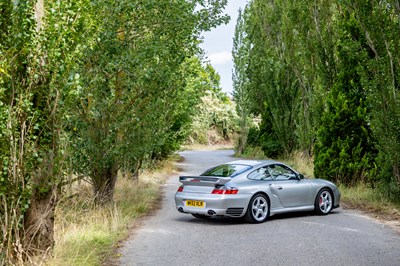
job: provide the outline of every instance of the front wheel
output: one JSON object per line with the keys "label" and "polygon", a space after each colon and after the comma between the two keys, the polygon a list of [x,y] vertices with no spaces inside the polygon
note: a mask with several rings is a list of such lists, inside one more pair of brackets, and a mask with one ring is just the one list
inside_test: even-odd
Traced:
{"label": "front wheel", "polygon": [[324,215],[328,214],[332,209],[333,205],[333,198],[332,194],[330,190],[325,188],[326,189],[322,189],[318,194],[315,200],[315,210],[317,214]]}
{"label": "front wheel", "polygon": [[261,194],[257,194],[252,197],[252,198],[249,203],[245,218],[248,222],[255,223],[261,223],[265,221],[268,217],[269,213],[269,204],[267,199],[265,195]]}

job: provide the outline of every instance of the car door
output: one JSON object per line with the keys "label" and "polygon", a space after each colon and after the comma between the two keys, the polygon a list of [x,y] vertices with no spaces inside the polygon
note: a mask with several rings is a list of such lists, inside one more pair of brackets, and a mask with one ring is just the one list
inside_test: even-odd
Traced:
{"label": "car door", "polygon": [[272,181],[272,177],[269,172],[267,166],[266,166],[259,168],[250,173],[247,177],[248,181],[246,186],[248,190],[244,192],[253,193],[255,192],[253,191],[264,191],[270,196],[270,200],[271,208],[274,209],[280,209],[284,208],[282,204],[277,195],[274,195],[274,194],[271,190],[270,186]]}
{"label": "car door", "polygon": [[298,174],[285,165],[278,164],[274,164],[267,167],[269,172],[272,177],[272,181],[270,185],[271,192],[276,195],[279,199],[283,207],[297,207],[311,205],[313,204],[312,193],[312,187],[310,183],[305,179],[300,179]]}

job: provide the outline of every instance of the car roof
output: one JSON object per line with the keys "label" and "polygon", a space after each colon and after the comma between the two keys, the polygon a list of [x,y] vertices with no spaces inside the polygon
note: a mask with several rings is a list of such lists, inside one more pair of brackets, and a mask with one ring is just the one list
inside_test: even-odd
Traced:
{"label": "car roof", "polygon": [[244,165],[248,165],[253,167],[256,166],[266,165],[275,163],[279,163],[279,162],[272,160],[238,160],[234,161],[226,163],[226,164],[230,164],[235,165],[233,164],[239,165],[237,164]]}

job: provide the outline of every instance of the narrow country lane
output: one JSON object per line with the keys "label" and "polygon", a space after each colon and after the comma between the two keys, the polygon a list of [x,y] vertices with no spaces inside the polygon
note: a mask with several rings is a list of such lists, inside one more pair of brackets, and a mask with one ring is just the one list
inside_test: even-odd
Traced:
{"label": "narrow country lane", "polygon": [[[181,214],[176,210],[173,196],[179,185],[178,176],[172,176],[165,185],[165,193],[161,205],[161,209],[145,219],[143,223],[126,242],[119,251],[122,255],[120,259],[120,265],[250,265],[377,265],[381,266],[390,265],[396,266],[400,265],[400,235],[389,227],[351,211],[344,210],[340,208],[335,210],[328,216],[318,216],[311,214],[300,214],[273,216],[266,222],[262,224],[249,224],[235,219],[219,219],[199,220],[187,214]],[[209,167],[232,160],[233,151],[185,151],[180,154],[186,159],[178,165],[182,170],[181,174],[198,174]]]}

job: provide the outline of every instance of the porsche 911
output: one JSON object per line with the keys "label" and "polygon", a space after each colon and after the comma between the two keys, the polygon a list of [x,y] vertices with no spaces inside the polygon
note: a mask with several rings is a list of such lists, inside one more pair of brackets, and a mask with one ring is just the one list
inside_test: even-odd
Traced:
{"label": "porsche 911", "polygon": [[176,208],[179,212],[190,214],[197,218],[207,218],[215,216],[224,216],[244,219],[252,223],[261,223],[267,220],[272,215],[283,213],[305,211],[313,211],[320,215],[325,215],[335,208],[339,207],[341,194],[336,185],[329,181],[322,179],[313,179],[307,178],[282,162],[267,160],[258,161],[254,160],[239,160],[214,167],[197,176],[180,176],[179,180],[182,184],[178,189],[175,195]]}

